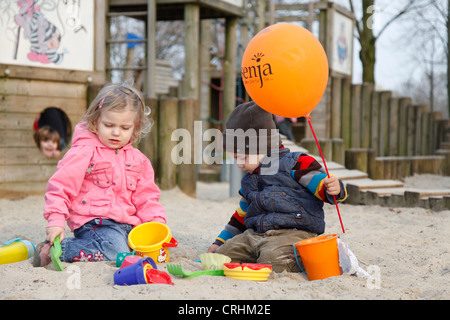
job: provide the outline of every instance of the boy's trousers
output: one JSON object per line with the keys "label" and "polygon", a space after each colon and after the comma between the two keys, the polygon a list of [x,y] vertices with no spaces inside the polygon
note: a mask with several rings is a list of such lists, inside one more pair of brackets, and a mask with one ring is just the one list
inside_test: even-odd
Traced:
{"label": "boy's trousers", "polygon": [[[293,244],[302,240],[317,236],[317,234],[295,229],[271,230],[264,233],[256,233],[251,229],[247,229],[244,233],[237,235],[226,242],[218,248],[217,253],[223,254],[231,258],[232,262],[241,263],[252,263],[271,264],[273,272],[280,272],[284,271],[293,272],[301,272],[296,260],[294,253]],[[304,269],[297,251],[297,258],[303,270]]]}

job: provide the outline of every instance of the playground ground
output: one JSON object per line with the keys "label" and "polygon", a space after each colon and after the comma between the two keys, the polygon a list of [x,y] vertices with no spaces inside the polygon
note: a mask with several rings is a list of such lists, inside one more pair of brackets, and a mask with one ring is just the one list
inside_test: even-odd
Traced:
{"label": "playground ground", "polygon": [[[57,272],[51,266],[44,268],[34,268],[26,261],[0,266],[0,300],[40,299],[69,300],[73,299],[94,300],[98,299],[193,300],[215,299],[222,300],[336,299],[381,300],[420,299],[429,300],[450,299],[449,281],[450,277],[450,210],[436,212],[421,208],[394,208],[375,206],[357,206],[341,204],[340,210],[346,233],[342,233],[335,206],[326,205],[326,234],[337,233],[358,258],[360,266],[371,274],[371,278],[359,278],[355,276],[346,275],[310,282],[304,274],[282,273],[272,273],[267,282],[257,282],[220,277],[204,276],[193,278],[172,278],[175,285],[153,284],[123,287],[114,285],[113,275],[117,269],[114,262],[64,264],[65,272]],[[215,237],[222,229],[235,209],[239,198],[228,198],[228,185],[224,183],[207,184],[198,182],[197,199],[190,198],[177,189],[162,192],[161,202],[166,208],[169,226],[179,245],[170,249],[170,263],[182,263],[187,270],[201,270],[200,264],[195,262],[201,253],[205,252]],[[39,244],[45,237],[45,222],[42,216],[44,201],[43,195],[21,196],[4,194],[0,201],[0,232],[3,242],[21,235]],[[412,186],[450,188],[450,177],[424,175],[408,178],[404,184]],[[166,265],[158,265],[159,270],[166,270]]]}

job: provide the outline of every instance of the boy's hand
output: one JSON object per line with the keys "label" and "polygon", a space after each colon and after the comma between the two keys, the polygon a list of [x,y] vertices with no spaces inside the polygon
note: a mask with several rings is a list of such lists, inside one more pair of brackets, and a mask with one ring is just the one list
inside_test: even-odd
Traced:
{"label": "boy's hand", "polygon": [[216,244],[212,244],[209,248],[207,252],[210,253],[215,253],[216,251],[219,247],[220,246]]}
{"label": "boy's hand", "polygon": [[50,227],[46,229],[47,236],[47,240],[53,245],[53,243],[54,239],[58,236],[60,236],[60,241],[61,243],[64,238],[64,233],[65,229],[60,227]]}
{"label": "boy's hand", "polygon": [[326,188],[326,192],[330,195],[335,196],[340,194],[341,190],[339,180],[337,177],[331,177],[329,178],[325,178],[323,181]]}

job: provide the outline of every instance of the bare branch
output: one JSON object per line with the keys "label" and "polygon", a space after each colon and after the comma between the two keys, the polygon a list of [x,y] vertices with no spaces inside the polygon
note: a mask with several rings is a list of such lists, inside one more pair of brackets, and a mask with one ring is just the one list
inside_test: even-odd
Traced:
{"label": "bare branch", "polygon": [[375,38],[378,39],[381,35],[387,28],[390,25],[399,18],[405,14],[408,13],[411,8],[412,7],[413,7],[414,0],[409,0],[408,4],[399,12],[388,21],[381,29],[378,34]]}
{"label": "bare branch", "polygon": [[[360,24],[359,26],[360,21],[356,21],[355,24],[358,34],[358,38],[361,38],[361,34],[362,32]],[[353,0],[349,0],[349,3],[351,11],[354,15],[355,17],[356,15],[356,14],[353,3]]]}

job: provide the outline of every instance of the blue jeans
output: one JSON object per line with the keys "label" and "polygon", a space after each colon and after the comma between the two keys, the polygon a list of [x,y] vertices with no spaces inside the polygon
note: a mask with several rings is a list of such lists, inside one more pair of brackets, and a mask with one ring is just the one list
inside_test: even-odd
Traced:
{"label": "blue jeans", "polygon": [[60,260],[64,262],[89,261],[115,261],[118,253],[131,251],[128,245],[128,235],[134,226],[127,224],[123,224],[110,220],[99,218],[90,221],[74,231],[74,238],[65,238],[61,243],[62,253]]}

